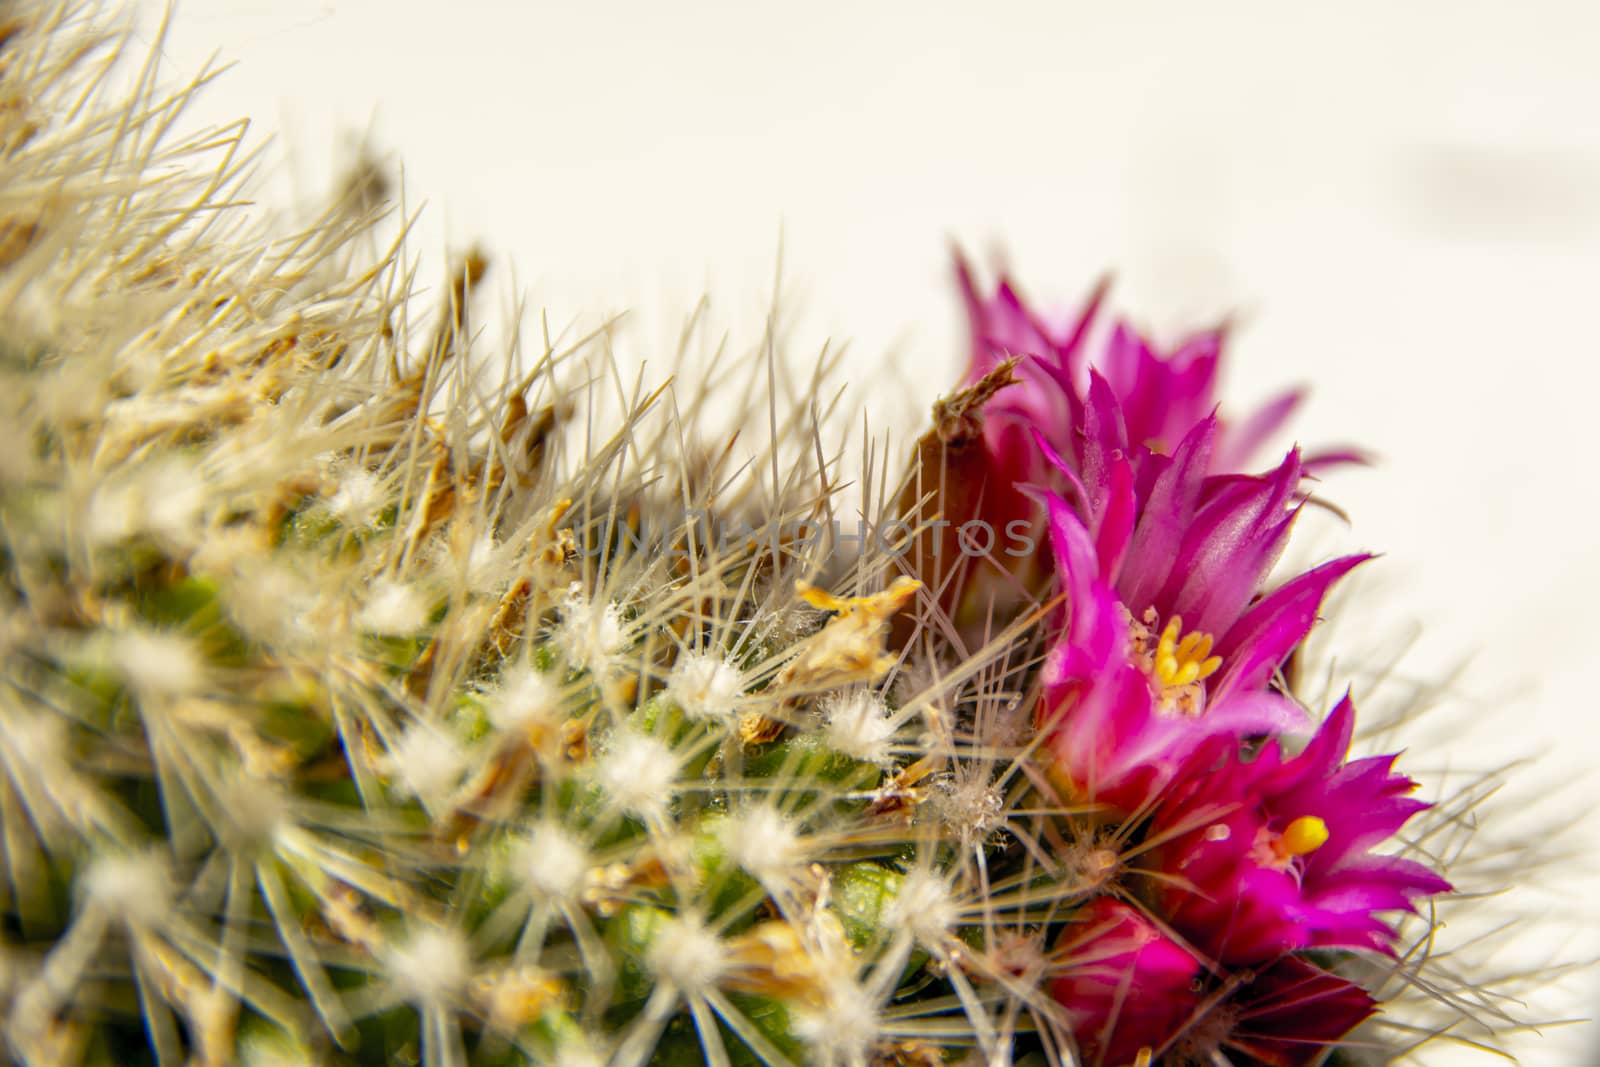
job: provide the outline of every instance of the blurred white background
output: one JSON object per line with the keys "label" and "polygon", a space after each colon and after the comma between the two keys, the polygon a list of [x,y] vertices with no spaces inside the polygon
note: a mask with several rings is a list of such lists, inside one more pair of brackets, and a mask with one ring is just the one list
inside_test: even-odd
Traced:
{"label": "blurred white background", "polygon": [[[892,356],[910,385],[881,390],[882,419],[909,421],[955,379],[964,353],[946,249],[953,238],[984,258],[1002,247],[1028,293],[1047,303],[1074,302],[1103,269],[1116,272],[1115,305],[1161,335],[1237,312],[1229,391],[1233,411],[1292,381],[1316,387],[1295,433],[1302,442],[1359,442],[1382,458],[1378,467],[1339,474],[1325,492],[1355,519],[1344,539],[1382,550],[1383,623],[1416,619],[1423,633],[1406,669],[1423,677],[1471,657],[1462,688],[1479,699],[1484,720],[1449,753],[1417,758],[1483,766],[1526,751],[1545,753],[1530,774],[1566,788],[1572,814],[1600,794],[1588,776],[1600,739],[1596,607],[1600,602],[1600,513],[1593,455],[1600,347],[1594,312],[1600,273],[1600,7],[1584,2],[1143,3],[741,2],[496,3],[491,0],[188,0],[164,42],[169,74],[193,74],[212,52],[238,65],[201,99],[195,117],[220,122],[247,115],[279,137],[263,200],[310,205],[355,137],[403,160],[409,198],[428,202],[415,251],[484,242],[498,257],[497,292],[523,291],[557,323],[608,310],[640,309],[642,338],[667,337],[703,290],[717,297],[717,322],[757,336],[782,232],[785,272],[804,301],[803,340],[849,339],[857,378]],[[1576,1030],[1529,1056],[1532,1064],[1580,1062]],[[161,5],[147,2],[142,37],[153,41]]]}

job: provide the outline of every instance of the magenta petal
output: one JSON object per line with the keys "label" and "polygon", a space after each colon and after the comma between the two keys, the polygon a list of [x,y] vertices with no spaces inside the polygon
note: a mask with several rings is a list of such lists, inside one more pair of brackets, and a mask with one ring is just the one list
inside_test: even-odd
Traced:
{"label": "magenta petal", "polygon": [[988,341],[992,330],[984,299],[978,293],[969,265],[959,249],[953,249],[953,257],[958,284],[966,307],[971,336],[970,359],[967,381],[976,381],[993,369],[1004,356]]}
{"label": "magenta petal", "polygon": [[1127,322],[1117,321],[1106,341],[1097,364],[1097,372],[1105,378],[1113,392],[1119,397],[1128,398],[1137,390],[1143,360],[1150,355],[1148,346],[1144,340]]}
{"label": "magenta petal", "polygon": [[1363,917],[1375,911],[1402,911],[1411,909],[1411,896],[1397,888],[1376,882],[1364,880],[1359,883],[1341,884],[1327,891],[1306,894],[1306,903],[1313,908],[1339,916],[1352,915]]}
{"label": "magenta petal", "polygon": [[1325,1051],[1377,1012],[1377,1004],[1365,989],[1293,956],[1281,959],[1260,973],[1237,995],[1234,1010],[1237,1020],[1229,1037],[1223,1042],[1229,1049],[1274,1067],[1300,1067],[1320,1061]]}
{"label": "magenta petal", "polygon": [[1205,473],[1209,466],[1217,424],[1214,417],[1207,417],[1192,429],[1155,481],[1131,540],[1119,588],[1131,613],[1137,616],[1152,604],[1159,590],[1166,584],[1184,536],[1199,504]]}
{"label": "magenta petal", "polygon": [[1305,735],[1314,727],[1311,719],[1297,704],[1282,695],[1266,690],[1233,693],[1230,698],[1210,704],[1202,717],[1207,734],[1224,734],[1242,737],[1261,735]]}
{"label": "magenta petal", "polygon": [[1088,510],[1094,503],[1088,495],[1076,471],[1056,449],[1035,429],[1030,431],[1036,445],[1045,461],[1064,477],[1074,492],[1081,508]]}
{"label": "magenta petal", "polygon": [[1093,580],[1097,575],[1097,558],[1093,541],[1082,521],[1062,497],[1052,494],[1046,499],[1051,535],[1051,544],[1057,570],[1065,581],[1069,607],[1086,598]]}
{"label": "magenta petal", "polygon": [[1196,335],[1186,340],[1167,359],[1162,359],[1145,344],[1139,353],[1139,379],[1125,400],[1130,441],[1157,451],[1169,451],[1214,405],[1216,369],[1220,357],[1222,334],[1214,331]]}
{"label": "magenta petal", "polygon": [[1127,438],[1120,408],[1108,383],[1095,371],[1091,369],[1089,391],[1081,413],[1081,432],[1077,435],[1078,469],[1083,484],[1093,500],[1100,499],[1109,481],[1109,468],[1114,458],[1127,454]]}
{"label": "magenta petal", "polygon": [[1132,468],[1125,458],[1117,457],[1112,462],[1105,496],[1096,509],[1096,514],[1099,520],[1095,538],[1101,578],[1113,586],[1117,581],[1133,533],[1137,504],[1134,493]]}
{"label": "magenta petal", "polygon": [[1304,390],[1296,388],[1286,391],[1256,410],[1244,421],[1229,427],[1218,450],[1216,462],[1218,470],[1235,470],[1244,469],[1256,451],[1283,427],[1304,400]]}
{"label": "magenta petal", "polygon": [[1358,877],[1368,884],[1386,886],[1408,897],[1433,895],[1453,891],[1453,884],[1422,863],[1401,857],[1378,855],[1365,855],[1357,861],[1343,864],[1329,872],[1345,878]]}
{"label": "magenta petal", "polygon": [[1098,669],[1105,664],[1124,660],[1127,638],[1126,628],[1117,616],[1114,596],[1098,578],[1098,560],[1095,546],[1082,522],[1061,497],[1052,494],[1047,500],[1052,546],[1058,575],[1062,578],[1067,594],[1067,623],[1064,643]]}
{"label": "magenta petal", "polygon": [[1373,456],[1367,451],[1351,447],[1320,450],[1305,457],[1303,461],[1303,468],[1306,474],[1319,477],[1324,471],[1334,467],[1353,465],[1371,465]]}
{"label": "magenta petal", "polygon": [[1257,760],[1260,792],[1278,795],[1291,794],[1296,812],[1302,813],[1318,806],[1326,792],[1326,783],[1336,772],[1348,752],[1354,734],[1355,708],[1348,691],[1323,722],[1302,751],[1290,761],[1280,762],[1274,745]]}
{"label": "magenta petal", "polygon": [[1275,472],[1261,479],[1242,479],[1226,486],[1202,507],[1190,530],[1168,586],[1159,599],[1170,605],[1168,612],[1182,616],[1187,628],[1217,635],[1230,629],[1261,585],[1282,550],[1295,516],[1288,509],[1300,480],[1298,453],[1291,452]]}
{"label": "magenta petal", "polygon": [[[1054,378],[1060,369],[1056,347],[1050,339],[1048,331],[1027,306],[1008,278],[1002,276],[997,289],[996,302],[1002,310],[1004,321],[1013,324],[1013,332],[1019,333],[1028,339],[1027,354],[1035,355]],[[1013,354],[1022,354],[1018,349],[1013,349]]]}
{"label": "magenta petal", "polygon": [[1231,627],[1217,644],[1216,652],[1223,657],[1226,669],[1213,687],[1214,699],[1221,699],[1232,690],[1250,690],[1264,685],[1311,629],[1328,589],[1352,569],[1372,557],[1365,553],[1332,561],[1300,575],[1254,605]]}
{"label": "magenta petal", "polygon": [[1111,287],[1111,277],[1107,275],[1097,281],[1072,328],[1060,341],[1060,348],[1069,357],[1068,369],[1075,372],[1077,368],[1077,357],[1082,354],[1084,341]]}

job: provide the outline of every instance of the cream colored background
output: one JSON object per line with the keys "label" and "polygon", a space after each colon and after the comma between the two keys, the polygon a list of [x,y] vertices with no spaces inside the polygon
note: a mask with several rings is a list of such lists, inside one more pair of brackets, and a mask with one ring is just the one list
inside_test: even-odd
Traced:
{"label": "cream colored background", "polygon": [[[1360,442],[1383,457],[1376,469],[1338,474],[1325,494],[1355,516],[1342,540],[1379,548],[1385,597],[1372,625],[1418,620],[1423,634],[1406,668],[1422,677],[1471,656],[1462,690],[1478,698],[1482,721],[1448,752],[1413,754],[1429,764],[1482,765],[1532,750],[1546,755],[1526,772],[1567,790],[1557,807],[1575,812],[1598,795],[1590,775],[1600,735],[1595,686],[1600,554],[1593,451],[1600,346],[1594,310],[1600,267],[1600,9],[1584,2],[1106,3],[659,3],[516,3],[379,0],[188,0],[164,45],[172,73],[192,73],[212,50],[237,63],[195,111],[208,121],[248,114],[282,136],[263,198],[281,205],[314,201],[352,130],[404,159],[409,195],[428,199],[418,252],[480,239],[517,266],[494,276],[499,293],[524,292],[557,323],[611,309],[640,308],[639,347],[666,336],[702,289],[717,296],[717,321],[755,337],[782,230],[785,268],[806,308],[800,339],[850,338],[858,378],[893,350],[906,382],[875,397],[878,419],[908,424],[957,373],[961,343],[945,248],[955,238],[982,254],[1003,245],[1029,293],[1070,302],[1106,267],[1117,271],[1116,304],[1161,333],[1229,310],[1241,313],[1229,390],[1234,410],[1289,381],[1316,385],[1298,439]],[[1577,1035],[1532,1053],[1531,1064],[1577,1062]],[[1574,917],[1562,932],[1576,940],[1593,932]]]}

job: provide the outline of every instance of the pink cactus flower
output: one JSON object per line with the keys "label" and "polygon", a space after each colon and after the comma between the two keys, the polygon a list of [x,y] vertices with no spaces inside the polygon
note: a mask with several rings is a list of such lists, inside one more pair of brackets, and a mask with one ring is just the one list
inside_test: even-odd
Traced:
{"label": "pink cactus flower", "polygon": [[1429,804],[1410,796],[1417,783],[1392,771],[1395,755],[1345,761],[1354,725],[1354,706],[1346,696],[1300,755],[1286,759],[1274,739],[1251,761],[1229,753],[1220,767],[1182,783],[1162,805],[1149,829],[1153,839],[1175,834],[1160,850],[1160,903],[1174,928],[1212,957],[1230,963],[1254,963],[1290,951],[1311,948],[1362,949],[1392,954],[1395,931],[1379,913],[1413,910],[1418,899],[1449,891],[1451,884],[1421,863],[1374,852]]}
{"label": "pink cactus flower", "polygon": [[1254,1064],[1264,1067],[1306,1067],[1375,1012],[1374,999],[1360,987],[1295,957],[1281,957],[1258,968],[1218,973],[1134,906],[1105,896],[1090,901],[1064,935],[1055,952],[1063,967],[1052,983],[1052,994],[1065,1011],[1083,1067],[1145,1067],[1156,1062],[1175,1065]]}
{"label": "pink cactus flower", "polygon": [[[1242,477],[1242,465],[1292,414],[1302,394],[1288,391],[1240,423],[1217,417],[1216,385],[1223,335],[1220,329],[1197,334],[1163,355],[1124,322],[1100,331],[1095,321],[1106,290],[1102,284],[1079,313],[1051,322],[1028,306],[1004,277],[993,297],[981,297],[966,263],[957,256],[957,273],[972,328],[966,395],[983,398],[962,408],[960,444],[953,448],[943,438],[924,458],[924,469],[941,471],[937,480],[913,487],[907,502],[934,489],[938,499],[921,519],[946,529],[923,548],[940,559],[929,583],[945,591],[940,600],[963,624],[1013,612],[1046,589],[1051,561],[1048,554],[999,554],[981,561],[961,560],[959,531],[980,523],[979,542],[1014,544],[1016,530],[1041,527],[1045,516],[1038,494],[1053,491],[1069,503],[1089,529],[1102,555],[1103,572],[1138,619],[1154,603],[1162,617],[1179,613],[1192,628],[1217,635],[1216,621],[1253,596],[1284,545],[1304,477],[1317,465],[1358,458],[1348,451],[1303,461],[1295,451],[1268,476]],[[997,371],[1014,359],[1011,385]],[[1249,554],[1228,543],[1247,538]]]}
{"label": "pink cactus flower", "polygon": [[1323,1062],[1328,1049],[1341,1043],[1356,1027],[1376,1013],[1376,1002],[1363,988],[1297,957],[1283,956],[1259,969],[1235,971],[1219,982],[1169,1044],[1160,1062],[1207,1067],[1222,1063],[1260,1067],[1302,1067]]}
{"label": "pink cactus flower", "polygon": [[[1151,566],[1163,580],[1154,583],[1125,548],[1113,548],[1110,570],[1124,588],[1160,590],[1156,595],[1127,600],[1105,575],[1107,538],[1097,546],[1077,512],[1058,496],[1048,500],[1056,567],[1065,598],[1062,632],[1046,661],[1038,725],[1048,733],[1043,748],[1057,784],[1075,801],[1091,801],[1128,813],[1147,810],[1213,739],[1309,732],[1309,722],[1295,703],[1265,685],[1307,633],[1330,585],[1367,557],[1349,556],[1307,571],[1266,596],[1258,596],[1263,548],[1280,537],[1269,503],[1279,498],[1280,483],[1239,479],[1217,506],[1220,516],[1200,510],[1197,517],[1156,496],[1156,507],[1119,534],[1123,545],[1136,542],[1149,525],[1171,546],[1170,554],[1153,554]],[[1220,588],[1214,592],[1193,578],[1209,575]],[[1182,610],[1201,624],[1186,629]]]}
{"label": "pink cactus flower", "polygon": [[1175,1035],[1199,1007],[1199,980],[1202,974],[1200,960],[1161,931],[1148,917],[1130,905],[1107,897],[1097,897],[1084,907],[1078,921],[1068,926],[1054,954],[1065,963],[1062,971],[1052,982],[1052,995],[1065,1009],[1084,1067],[1119,1067],[1133,1062],[1143,1049],[1160,1047]]}
{"label": "pink cactus flower", "polygon": [[[977,383],[1009,357],[1024,357],[1015,372],[1021,383],[998,393],[984,408],[984,437],[995,480],[1006,485],[1033,483],[1061,489],[1033,444],[1036,433],[1074,471],[1087,508],[1106,489],[1104,457],[1120,451],[1133,469],[1135,485],[1149,486],[1160,457],[1171,454],[1203,420],[1214,420],[1214,444],[1208,448],[1200,475],[1240,472],[1256,451],[1286,424],[1304,397],[1300,389],[1287,390],[1238,423],[1216,419],[1218,373],[1225,333],[1222,329],[1203,331],[1181,341],[1168,353],[1161,353],[1126,322],[1116,322],[1102,341],[1096,332],[1096,320],[1108,286],[1102,281],[1077,313],[1052,320],[1028,306],[1008,279],[1002,277],[993,296],[981,296],[967,262],[957,253],[956,271],[969,319],[971,349],[965,384]],[[1313,466],[1357,457],[1354,452],[1342,451],[1318,457]]]}

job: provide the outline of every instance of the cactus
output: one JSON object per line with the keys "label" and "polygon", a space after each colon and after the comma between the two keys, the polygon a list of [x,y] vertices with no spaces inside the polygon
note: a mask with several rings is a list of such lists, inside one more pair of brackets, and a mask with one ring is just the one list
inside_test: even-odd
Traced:
{"label": "cactus", "polygon": [[[247,164],[238,130],[184,139],[172,131],[191,88],[164,96],[147,69],[125,96],[108,88],[120,41],[97,6],[23,6],[0,29],[0,425],[1,815],[4,820],[0,1005],[9,1053],[27,1064],[797,1064],[1106,1063],[1257,1062],[1281,1034],[1218,1033],[1200,1003],[1304,1026],[1288,988],[1310,973],[1344,1013],[1312,1027],[1318,1056],[1426,967],[1427,953],[1383,954],[1429,941],[1431,930],[1301,944],[1268,921],[1255,931],[1279,965],[1199,941],[1219,926],[1160,864],[1216,838],[1183,811],[1226,809],[1226,790],[1288,799],[1291,788],[1193,782],[1198,733],[1113,788],[1083,764],[1095,727],[1076,700],[1111,676],[1221,708],[1208,639],[1171,625],[1144,633],[1143,668],[1085,664],[1087,604],[1104,602],[1115,643],[1142,632],[1093,556],[1107,521],[1095,502],[1035,504],[1059,468],[1084,488],[1083,464],[1013,435],[991,451],[1007,395],[1040,395],[1003,360],[944,403],[907,473],[868,455],[860,537],[841,545],[843,462],[820,444],[818,383],[798,389],[792,407],[768,394],[770,344],[745,361],[749,428],[769,427],[764,445],[717,430],[701,386],[624,386],[600,332],[486,357],[468,343],[484,257],[465,256],[430,319],[367,181],[357,181],[302,235],[275,237],[231,205]],[[936,515],[1019,521],[1039,555],[947,574]],[[1346,705],[1300,754],[1255,719],[1242,780],[1278,761],[1321,783],[1342,766]],[[1300,624],[1234,701],[1294,703],[1283,672],[1335,574],[1322,568]],[[1310,815],[1269,830],[1278,870],[1302,872],[1337,829]],[[978,461],[1035,496],[955,499]],[[1123,1000],[1144,981],[1187,1015],[1176,1034]],[[1263,482],[1275,524],[1298,497],[1299,465]],[[1412,859],[1402,904],[1446,888]],[[1441,997],[1447,1030],[1477,1008]],[[1166,945],[1166,972],[1140,946]]]}

